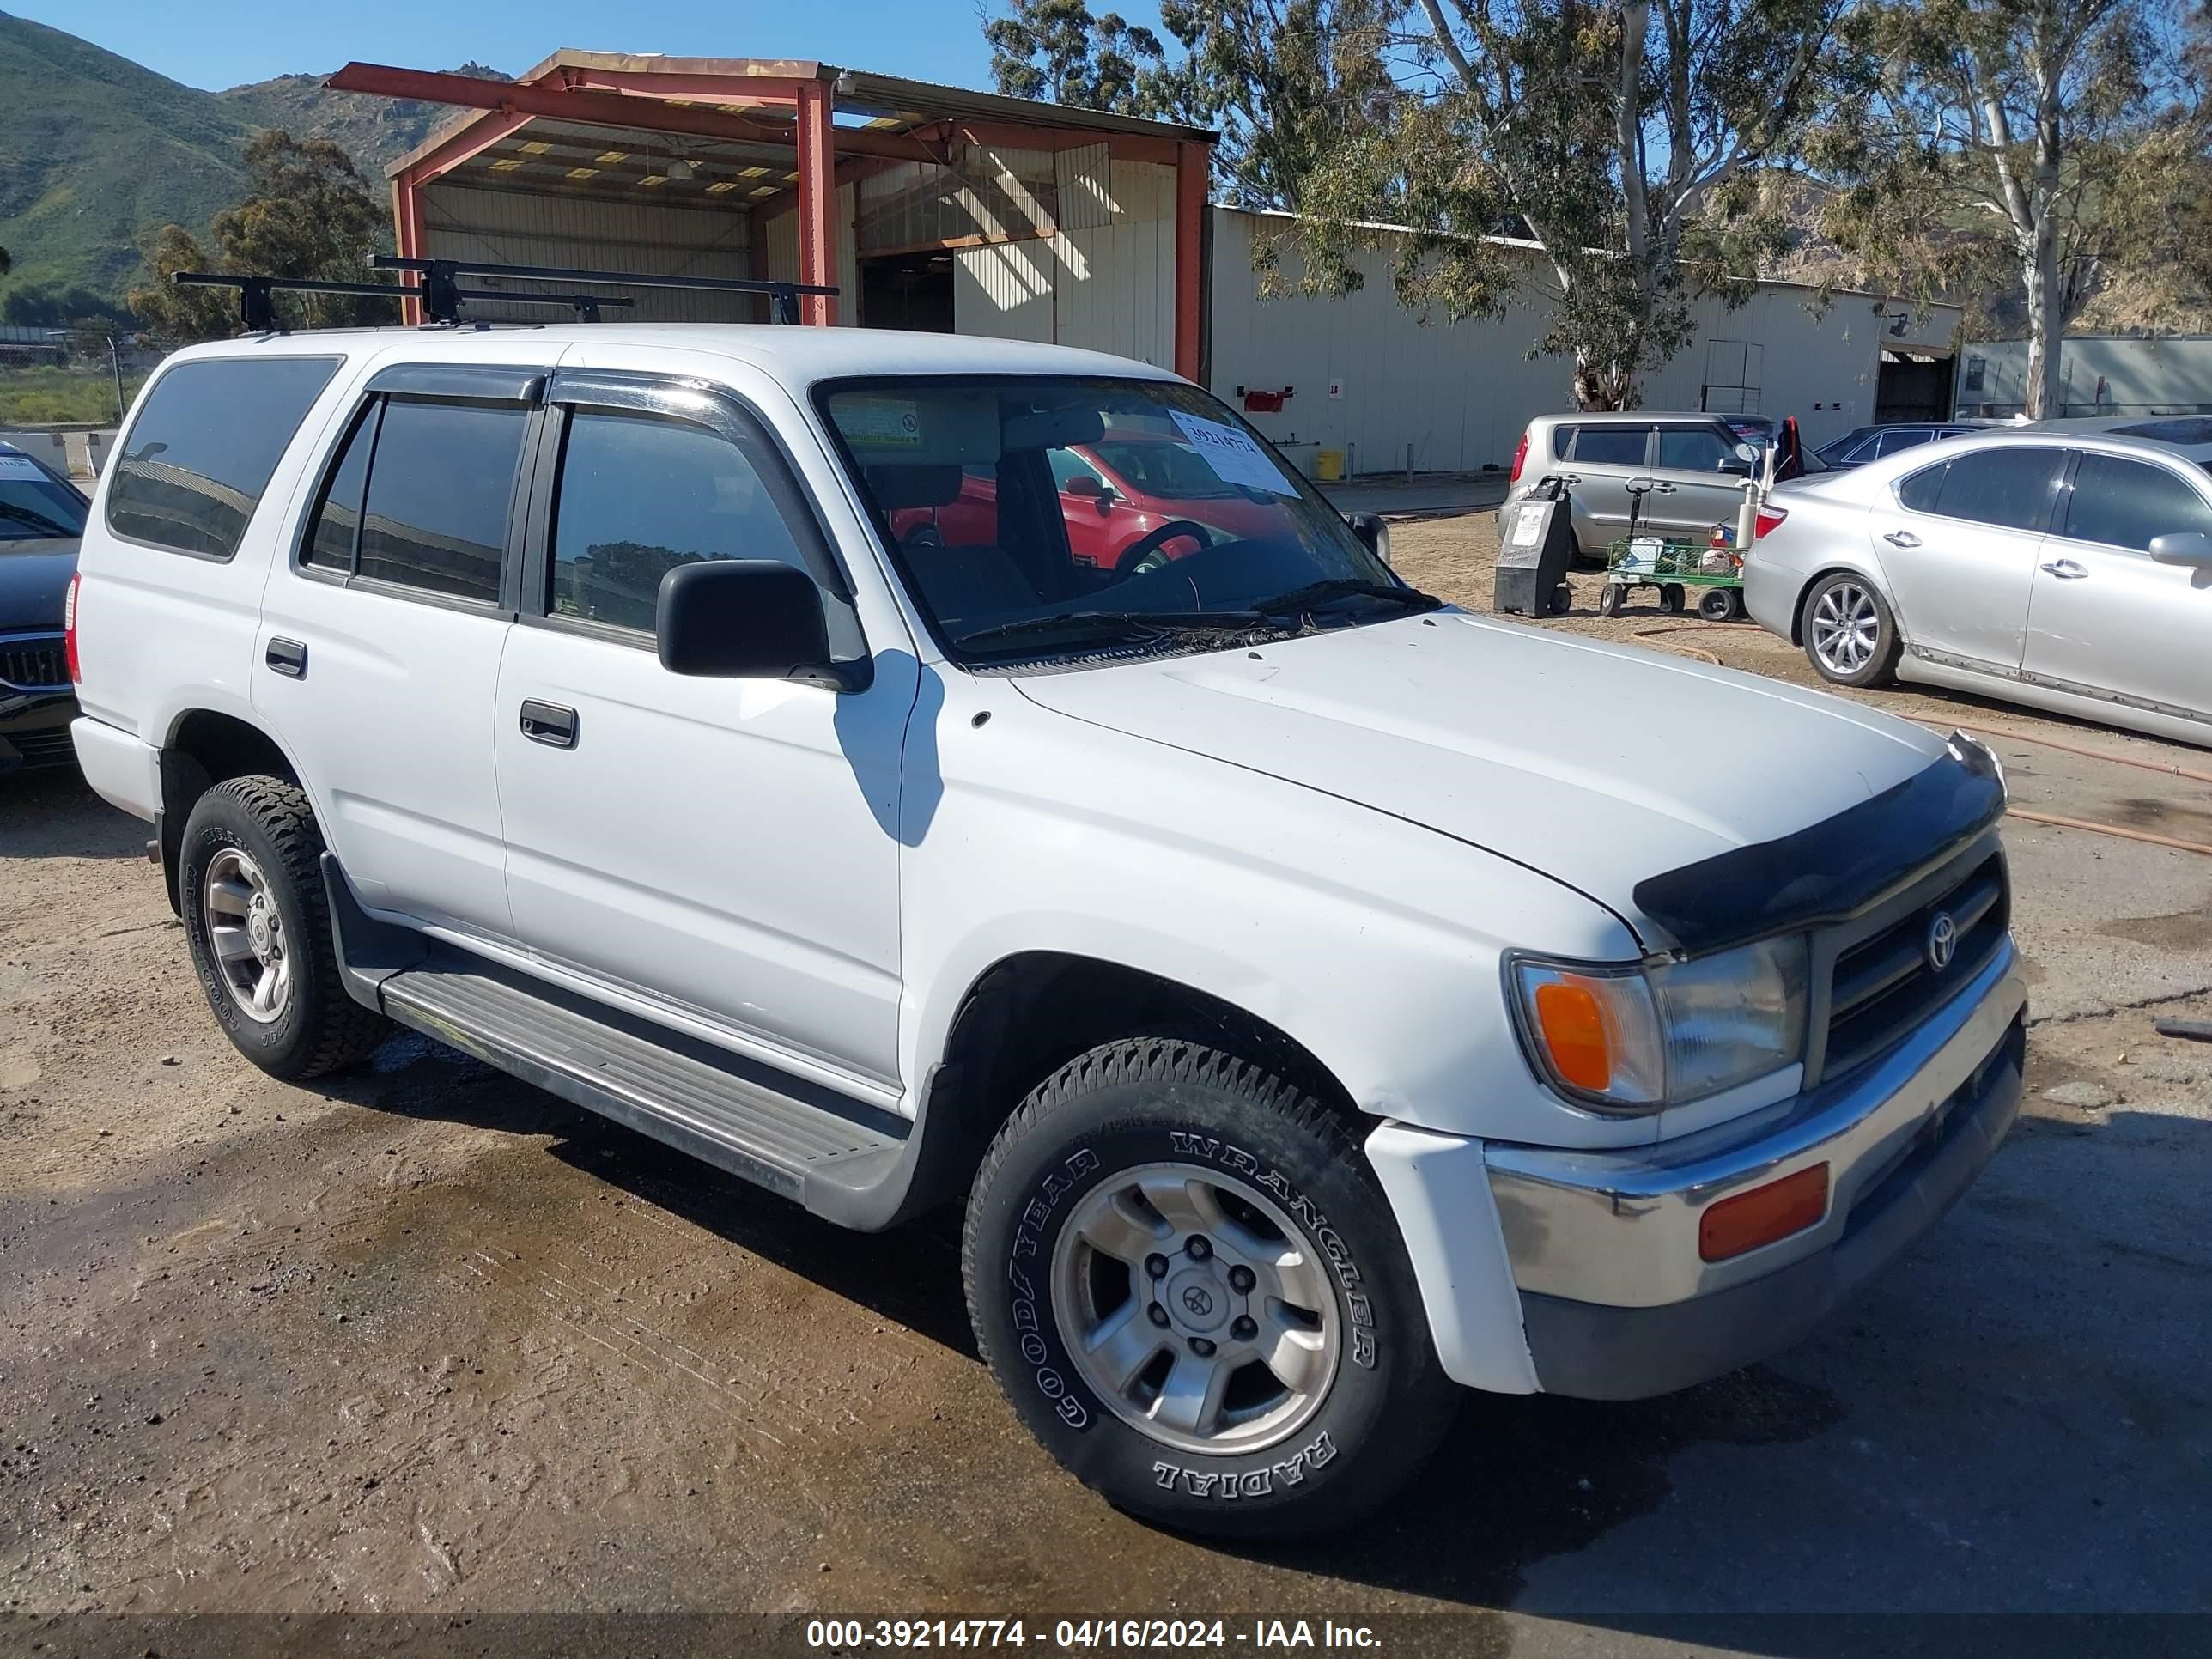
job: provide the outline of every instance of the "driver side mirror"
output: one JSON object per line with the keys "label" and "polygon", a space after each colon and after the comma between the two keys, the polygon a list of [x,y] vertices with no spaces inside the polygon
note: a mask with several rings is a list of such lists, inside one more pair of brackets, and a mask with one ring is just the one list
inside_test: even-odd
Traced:
{"label": "driver side mirror", "polygon": [[655,645],[664,669],[687,677],[793,680],[854,690],[866,682],[866,663],[841,665],[831,659],[822,592],[808,573],[777,560],[702,560],[673,568],[661,580],[657,603]]}
{"label": "driver side mirror", "polygon": [[1379,515],[1370,512],[1346,515],[1346,522],[1357,538],[1387,567],[1391,562],[1389,530],[1386,521]]}
{"label": "driver side mirror", "polygon": [[2149,542],[2148,550],[2153,559],[2158,562],[2202,568],[2212,568],[2212,536],[2202,532],[2184,532],[2157,536]]}
{"label": "driver side mirror", "polygon": [[1077,474],[1068,479],[1063,487],[1063,493],[1073,496],[1098,498],[1102,500],[1110,499],[1114,491],[1101,479],[1091,474]]}
{"label": "driver side mirror", "polygon": [[1716,463],[1716,471],[1723,474],[1741,477],[1749,476],[1753,469],[1752,462],[1739,456],[1723,457]]}

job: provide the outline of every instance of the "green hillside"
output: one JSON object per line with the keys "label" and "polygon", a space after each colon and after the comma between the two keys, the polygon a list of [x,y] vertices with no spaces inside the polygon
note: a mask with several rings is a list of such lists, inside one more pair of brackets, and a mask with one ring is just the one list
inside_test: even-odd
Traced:
{"label": "green hillside", "polygon": [[[126,290],[144,276],[136,242],[142,232],[173,222],[198,231],[246,192],[241,155],[254,131],[280,125],[297,137],[326,137],[346,149],[374,187],[387,163],[413,148],[453,112],[438,106],[325,91],[319,75],[289,76],[216,94],[184,86],[71,35],[0,11],[0,246],[13,255],[14,271],[0,282],[0,308],[41,293],[64,319],[102,304],[119,309]],[[458,72],[505,80],[496,70],[469,64]]]}
{"label": "green hillside", "polygon": [[[449,106],[325,90],[320,75],[294,75],[232,88],[217,95],[222,106],[257,126],[283,127],[295,137],[319,137],[334,142],[351,155],[366,179],[380,179],[386,167],[420,144],[434,129],[458,113]],[[482,64],[466,64],[453,72],[495,81],[511,78]]]}
{"label": "green hillside", "polygon": [[0,12],[0,245],[13,255],[14,269],[0,293],[33,288],[83,288],[117,302],[141,268],[134,240],[142,228],[173,221],[199,228],[244,192],[240,155],[257,123],[212,94],[183,86],[60,31]]}

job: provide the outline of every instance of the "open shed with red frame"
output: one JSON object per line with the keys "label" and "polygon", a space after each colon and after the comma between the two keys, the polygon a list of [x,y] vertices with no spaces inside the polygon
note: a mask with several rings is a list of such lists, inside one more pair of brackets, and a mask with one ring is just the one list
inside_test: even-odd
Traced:
{"label": "open shed with red frame", "polygon": [[[795,61],[666,57],[562,50],[511,82],[355,62],[330,78],[331,88],[453,105],[465,112],[390,170],[398,250],[403,256],[836,285],[840,294],[802,300],[803,322],[921,328],[1077,345],[1149,361],[1202,380],[1206,362],[1210,131]],[[639,288],[627,320],[765,321],[765,300],[753,295]]]}

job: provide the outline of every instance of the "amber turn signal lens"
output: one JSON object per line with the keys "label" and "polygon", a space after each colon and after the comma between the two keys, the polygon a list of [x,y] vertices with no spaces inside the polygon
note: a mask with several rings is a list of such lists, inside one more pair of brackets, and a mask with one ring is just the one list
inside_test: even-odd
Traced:
{"label": "amber turn signal lens", "polygon": [[1545,1048],[1561,1080],[1578,1088],[1601,1093],[1612,1085],[1612,1065],[1604,1016],[1596,996],[1589,987],[1571,977],[1538,986],[1534,995],[1534,1007]]}
{"label": "amber turn signal lens", "polygon": [[1824,1163],[1707,1206],[1699,1222],[1699,1255],[1708,1262],[1724,1261],[1796,1233],[1821,1221],[1826,1213],[1829,1188],[1829,1166]]}

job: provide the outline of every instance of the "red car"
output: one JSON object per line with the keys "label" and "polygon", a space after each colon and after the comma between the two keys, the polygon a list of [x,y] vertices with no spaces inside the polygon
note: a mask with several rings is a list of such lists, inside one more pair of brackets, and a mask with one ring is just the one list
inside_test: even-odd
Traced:
{"label": "red car", "polygon": [[[1060,506],[1074,560],[1128,575],[1221,540],[1263,538],[1281,533],[1284,516],[1273,495],[1256,500],[1251,491],[1223,481],[1190,444],[1162,433],[1111,433],[1094,444],[1048,450],[1047,458],[1060,488]],[[989,468],[966,471],[957,496],[943,506],[899,509],[890,514],[891,529],[903,544],[995,545],[998,537],[996,483]],[[1179,523],[1194,528],[1164,537],[1158,533]],[[1133,564],[1126,556],[1143,544]]]}

